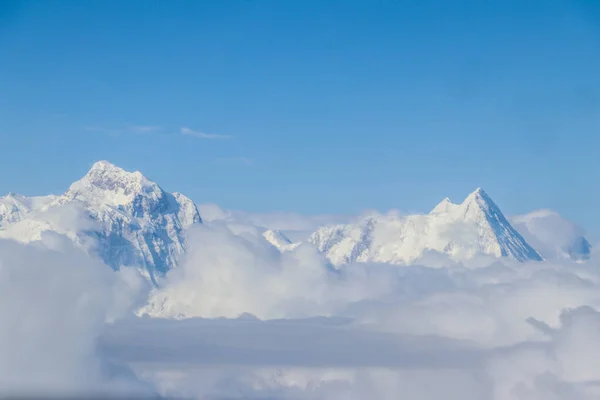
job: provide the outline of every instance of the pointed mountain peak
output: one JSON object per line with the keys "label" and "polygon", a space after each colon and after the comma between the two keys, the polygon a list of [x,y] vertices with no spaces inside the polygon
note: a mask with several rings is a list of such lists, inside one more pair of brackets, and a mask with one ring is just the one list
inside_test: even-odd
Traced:
{"label": "pointed mountain peak", "polygon": [[452,203],[448,197],[446,197],[431,210],[430,214],[438,213],[442,213],[450,211],[452,208],[456,206],[456,204]]}
{"label": "pointed mountain peak", "polygon": [[499,208],[497,206],[485,191],[480,187],[479,187],[468,195],[465,199],[461,205],[462,206],[478,205],[480,208],[487,209],[493,208],[495,209]]}
{"label": "pointed mountain peak", "polygon": [[146,181],[150,182],[145,176],[138,171],[131,172],[127,171],[120,167],[105,160],[101,160],[94,163],[91,168],[86,175],[86,177],[103,177],[107,178],[112,177],[123,177],[131,180]]}
{"label": "pointed mountain peak", "polygon": [[104,160],[101,160],[96,162],[91,166],[90,172],[94,171],[113,170],[124,171],[124,170],[108,161]]}
{"label": "pointed mountain peak", "polygon": [[474,191],[470,193],[467,197],[488,197],[487,193],[480,187],[479,187],[474,190]]}
{"label": "pointed mountain peak", "polygon": [[86,180],[91,184],[95,186],[103,187],[107,185],[111,188],[115,185],[118,186],[129,185],[133,184],[137,186],[146,186],[153,183],[138,171],[129,172],[107,161],[103,160],[94,163],[91,168],[82,180]]}
{"label": "pointed mountain peak", "polygon": [[9,192],[4,198],[8,200],[19,201],[26,199],[26,197],[22,195],[13,192]]}
{"label": "pointed mountain peak", "polygon": [[171,193],[179,205],[179,209],[178,216],[180,221],[185,228],[195,223],[203,223],[202,219],[200,215],[197,207],[191,199],[186,196],[182,194],[177,192]]}

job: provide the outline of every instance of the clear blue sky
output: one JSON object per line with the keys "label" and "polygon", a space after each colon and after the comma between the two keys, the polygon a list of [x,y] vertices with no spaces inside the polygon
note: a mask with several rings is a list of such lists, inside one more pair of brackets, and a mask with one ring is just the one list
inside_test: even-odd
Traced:
{"label": "clear blue sky", "polygon": [[[600,234],[600,3],[596,1],[325,1],[66,1],[0,1],[0,192],[14,191],[29,195],[61,192],[96,160],[107,159],[127,169],[138,169],[169,190],[181,191],[196,200],[249,211],[290,210],[306,213],[354,213],[366,208],[426,211],[445,196],[458,201],[479,185],[509,214],[549,207]],[[230,138],[196,137],[181,134],[182,128]]]}

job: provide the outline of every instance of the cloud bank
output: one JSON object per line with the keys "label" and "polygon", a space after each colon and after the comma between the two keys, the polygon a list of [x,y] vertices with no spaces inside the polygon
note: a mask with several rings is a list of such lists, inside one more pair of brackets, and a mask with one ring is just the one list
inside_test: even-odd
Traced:
{"label": "cloud bank", "polygon": [[106,324],[127,314],[133,305],[140,283],[130,270],[114,274],[105,266],[92,260],[82,252],[72,247],[69,241],[53,237],[48,239],[54,250],[49,250],[43,241],[32,245],[24,245],[8,240],[0,240],[0,353],[0,396],[14,396],[111,395],[138,395],[151,393],[149,386],[139,381],[125,368],[110,363],[97,351],[96,342]]}
{"label": "cloud bank", "polygon": [[[600,397],[600,275],[598,261],[513,263],[485,257],[462,265],[432,251],[412,266],[356,263],[336,270],[309,244],[281,253],[262,238],[261,230],[239,223],[216,223],[191,229],[188,236],[189,251],[143,305],[145,293],[133,269],[116,272],[88,258],[61,235],[44,235],[39,241],[24,245],[0,239],[0,352],[0,394],[124,393],[133,396],[158,392],[165,397],[211,399],[311,399],[518,400],[591,400]],[[131,316],[132,311],[141,304],[141,318]]]}
{"label": "cloud bank", "polygon": [[153,293],[145,314],[181,320],[144,318],[126,327],[122,326],[106,336],[107,351],[137,365],[137,373],[155,384],[163,394],[216,399],[455,399],[500,400],[543,399],[596,399],[600,394],[600,356],[600,272],[596,261],[510,263],[493,259],[478,260],[468,265],[454,263],[440,255],[422,258],[419,265],[402,267],[383,264],[353,264],[336,271],[309,245],[281,254],[250,231],[236,232],[223,225],[216,227],[202,227],[190,233],[191,251],[180,268],[170,272],[161,288]]}

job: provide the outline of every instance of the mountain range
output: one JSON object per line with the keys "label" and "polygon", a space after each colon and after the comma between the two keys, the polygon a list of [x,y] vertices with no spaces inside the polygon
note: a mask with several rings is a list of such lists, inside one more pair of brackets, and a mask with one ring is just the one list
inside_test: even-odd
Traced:
{"label": "mountain range", "polygon": [[367,215],[355,223],[330,226],[319,228],[308,240],[325,254],[335,266],[355,262],[376,262],[400,264],[415,263],[428,249],[449,255],[452,259],[459,260],[469,259],[479,254],[510,258],[517,261],[542,260],[542,256],[518,233],[504,216],[498,207],[482,189],[479,188],[473,192],[460,204],[454,204],[447,198],[440,202],[429,214],[403,216],[391,213],[386,215]]}
{"label": "mountain range", "polygon": [[[45,241],[50,244],[56,236],[65,237],[114,269],[136,267],[154,284],[168,271],[176,266],[179,258],[187,249],[187,229],[204,222],[195,203],[183,194],[167,192],[139,172],[128,172],[106,161],[99,161],[79,180],[73,183],[64,194],[36,197],[27,197],[12,193],[0,198],[0,237],[26,242]],[[457,261],[467,260],[481,254],[494,257],[505,257],[520,262],[556,258],[568,258],[579,261],[589,257],[591,247],[582,230],[556,213],[547,209],[507,219],[486,192],[479,188],[458,205],[446,198],[427,214],[401,215],[397,212],[365,214],[346,223],[326,224],[315,229],[305,241],[314,244],[335,267],[354,262],[382,262],[398,264],[409,264],[417,261],[430,251],[442,253]],[[251,226],[269,243],[281,251],[293,250],[300,242],[290,240],[283,231],[238,220],[229,212],[216,212],[213,205],[209,225],[221,222],[229,225],[233,230]]]}

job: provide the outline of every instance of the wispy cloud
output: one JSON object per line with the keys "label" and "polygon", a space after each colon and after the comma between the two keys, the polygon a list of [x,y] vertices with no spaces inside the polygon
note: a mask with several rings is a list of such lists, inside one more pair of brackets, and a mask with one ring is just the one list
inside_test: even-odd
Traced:
{"label": "wispy cloud", "polygon": [[251,159],[246,157],[220,157],[222,158],[217,158],[217,161],[231,163],[240,163],[246,165],[251,165],[255,162]]}
{"label": "wispy cloud", "polygon": [[133,133],[140,134],[156,132],[161,130],[161,126],[145,125],[133,125],[123,128],[109,128],[97,126],[84,126],[83,129],[93,132],[98,132],[108,134],[124,134]]}
{"label": "wispy cloud", "polygon": [[225,139],[229,139],[233,137],[229,135],[227,135],[210,133],[200,132],[202,131],[193,130],[187,127],[182,127],[180,130],[181,134],[184,135],[202,139],[214,140]]}
{"label": "wispy cloud", "polygon": [[87,131],[94,132],[98,132],[110,134],[118,133],[119,132],[118,130],[101,127],[95,126],[84,126],[83,129]]}
{"label": "wispy cloud", "polygon": [[139,133],[146,133],[155,132],[161,130],[161,126],[148,126],[141,125],[137,126],[131,126],[129,129],[134,132]]}

